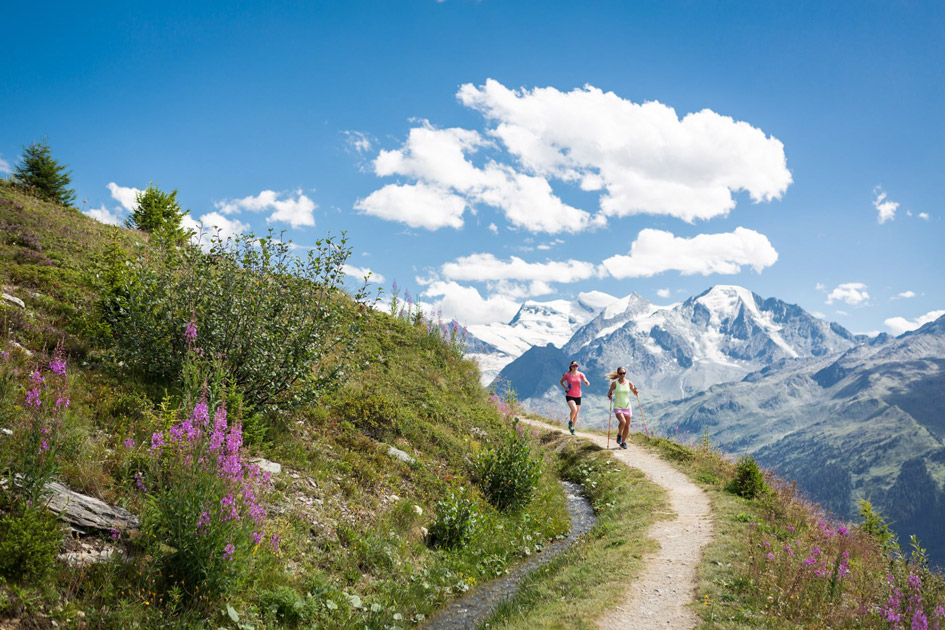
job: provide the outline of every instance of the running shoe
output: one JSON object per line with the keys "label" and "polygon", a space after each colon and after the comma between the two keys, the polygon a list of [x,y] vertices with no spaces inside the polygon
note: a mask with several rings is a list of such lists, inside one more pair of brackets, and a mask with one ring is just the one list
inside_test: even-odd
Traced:
{"label": "running shoe", "polygon": [[619,447],[619,444],[620,446],[622,439],[621,441],[621,436],[618,434],[616,437],[616,441]]}
{"label": "running shoe", "polygon": [[571,434],[574,435],[575,433],[575,431],[573,421],[569,421],[568,427]]}
{"label": "running shoe", "polygon": [[625,442],[621,442],[620,447],[623,449],[627,449],[627,443]]}

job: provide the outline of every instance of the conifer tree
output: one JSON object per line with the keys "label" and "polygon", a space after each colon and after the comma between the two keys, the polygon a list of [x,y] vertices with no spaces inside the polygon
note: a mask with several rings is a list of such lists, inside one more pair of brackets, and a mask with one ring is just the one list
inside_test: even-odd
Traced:
{"label": "conifer tree", "polygon": [[14,180],[30,188],[34,194],[43,199],[56,202],[69,207],[75,199],[75,191],[69,187],[71,183],[71,178],[65,167],[51,156],[51,152],[44,137],[42,143],[34,142],[24,148],[24,152],[20,162],[17,166],[14,175]]}
{"label": "conifer tree", "polygon": [[133,228],[152,233],[158,232],[168,235],[182,235],[181,222],[182,218],[185,214],[176,198],[177,190],[167,193],[163,192],[151,182],[146,190],[136,193],[136,206],[131,215],[126,221],[127,227]]}

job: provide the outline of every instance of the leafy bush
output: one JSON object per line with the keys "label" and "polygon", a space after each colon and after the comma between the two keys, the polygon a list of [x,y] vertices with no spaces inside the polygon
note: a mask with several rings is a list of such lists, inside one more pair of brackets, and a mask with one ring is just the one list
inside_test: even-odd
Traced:
{"label": "leafy bush", "polygon": [[68,206],[75,200],[75,191],[69,187],[71,183],[71,178],[65,167],[51,156],[51,152],[44,138],[42,143],[33,142],[28,147],[24,147],[24,152],[20,162],[16,167],[13,179],[41,198]]}
{"label": "leafy bush", "polygon": [[764,479],[764,475],[755,459],[749,455],[740,457],[736,465],[736,473],[729,485],[729,490],[734,493],[745,498],[750,499],[757,497],[769,492],[768,487]]}
{"label": "leafy bush", "polygon": [[435,507],[436,517],[429,530],[428,538],[431,545],[438,548],[454,549],[462,547],[469,543],[479,526],[481,518],[477,504],[462,488],[459,492],[450,492],[446,498],[437,502]]}
{"label": "leafy bush", "polygon": [[315,600],[311,598],[305,598],[296,590],[288,586],[283,585],[271,590],[262,591],[258,597],[258,606],[263,613],[280,624],[290,627],[295,627],[301,623],[310,621],[316,615]]}
{"label": "leafy bush", "polygon": [[[142,524],[146,540],[155,546],[151,553],[163,563],[166,588],[175,590],[191,601],[200,598],[206,603],[239,587],[241,580],[259,556],[257,550],[276,549],[279,541],[278,533],[266,531],[266,511],[260,504],[269,488],[270,476],[245,461],[239,416],[228,416],[221,372],[216,370],[194,404],[191,396],[172,417],[176,419],[166,431],[156,430],[151,437],[149,464],[144,474],[136,474],[136,486],[146,496]],[[202,362],[198,354],[192,351],[184,372],[190,375],[189,385],[202,382],[194,373]]]}
{"label": "leafy bush", "polygon": [[532,458],[529,446],[524,437],[516,432],[509,432],[504,441],[495,448],[480,452],[474,465],[474,477],[478,486],[491,504],[502,512],[513,512],[522,509],[532,500],[542,473],[542,464],[540,458]]}
{"label": "leafy bush", "polygon": [[199,348],[213,356],[221,356],[228,374],[245,395],[248,406],[300,403],[314,399],[340,382],[360,327],[365,292],[363,288],[350,297],[343,291],[344,265],[350,253],[345,237],[319,239],[304,257],[296,257],[289,243],[275,240],[271,234],[262,238],[242,234],[229,239],[211,237],[206,253],[197,246],[163,246],[155,260],[136,260],[127,276],[117,282],[113,307],[104,309],[115,338],[124,353],[123,358],[154,378],[174,379],[180,371],[189,342],[182,335],[189,321],[200,320]]}
{"label": "leafy bush", "polygon": [[374,439],[381,440],[401,434],[400,407],[387,396],[382,394],[347,388],[338,394],[337,399],[332,401],[332,406],[339,414],[342,419],[349,422]]}
{"label": "leafy bush", "polygon": [[0,518],[0,575],[8,578],[19,579],[29,578],[36,579],[44,577],[52,567],[62,541],[62,534],[56,518],[44,506],[21,503],[11,512]]}

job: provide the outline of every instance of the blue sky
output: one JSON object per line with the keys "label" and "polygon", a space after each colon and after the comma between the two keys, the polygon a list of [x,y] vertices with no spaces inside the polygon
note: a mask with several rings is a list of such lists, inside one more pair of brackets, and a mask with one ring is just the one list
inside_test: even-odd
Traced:
{"label": "blue sky", "polygon": [[70,3],[19,4],[4,9],[4,61],[0,68],[0,171],[14,167],[24,145],[45,135],[56,157],[70,166],[82,209],[103,219],[124,219],[136,188],[176,189],[190,216],[234,230],[275,228],[303,247],[328,231],[347,230],[355,251],[349,264],[394,282],[468,324],[508,319],[522,299],[568,299],[590,290],[622,296],[634,291],[661,305],[691,296],[714,284],[735,284],[794,303],[858,332],[899,332],[944,308],[945,207],[939,191],[945,169],[945,4],[938,2],[525,2],[417,1],[258,3],[98,3],[94,9]]}

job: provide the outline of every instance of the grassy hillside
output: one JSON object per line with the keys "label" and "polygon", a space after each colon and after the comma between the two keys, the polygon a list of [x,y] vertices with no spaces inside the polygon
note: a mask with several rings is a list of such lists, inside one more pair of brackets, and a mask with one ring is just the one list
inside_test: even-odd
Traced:
{"label": "grassy hillside", "polygon": [[[249,550],[244,571],[226,573],[232,580],[217,598],[190,592],[179,567],[170,560],[185,551],[141,538],[160,535],[145,517],[141,532],[88,532],[80,539],[48,526],[0,530],[0,618],[29,627],[49,627],[52,622],[86,628],[149,627],[167,623],[175,627],[237,627],[229,613],[256,627],[408,627],[421,621],[439,604],[496,575],[530,551],[528,547],[567,531],[564,497],[547,462],[534,499],[524,510],[507,513],[492,508],[472,481],[476,454],[502,443],[511,430],[505,406],[479,387],[477,366],[463,359],[461,349],[418,318],[413,321],[369,310],[364,315],[345,379],[317,402],[284,409],[246,410],[228,389],[225,396],[231,427],[242,422],[243,451],[283,465],[266,490],[266,541]],[[100,290],[110,251],[134,258],[152,247],[146,234],[99,224],[72,209],[36,200],[5,183],[0,186],[0,280],[4,292],[23,301],[25,309],[6,299],[0,309],[3,388],[0,421],[13,435],[0,437],[0,453],[6,474],[19,473],[14,464],[47,456],[42,445],[36,447],[40,457],[27,458],[30,376],[37,370],[46,387],[54,382],[71,401],[49,434],[55,476],[71,488],[153,518],[158,500],[149,479],[175,478],[162,456],[171,452],[168,446],[154,450],[155,433],[169,443],[189,413],[186,379],[156,380],[126,365],[103,320]],[[467,544],[454,548],[432,545],[426,533],[441,515],[457,507],[469,509],[479,522]],[[123,552],[107,563],[77,567],[53,561],[56,552],[114,548]],[[214,561],[228,570],[240,561],[241,548],[225,549],[222,541]],[[36,549],[34,566],[22,568],[15,560],[14,547]],[[3,524],[25,518],[5,495]],[[49,367],[57,356],[65,359],[65,376]],[[404,462],[389,447],[409,455]]]}

